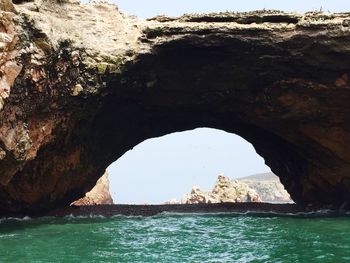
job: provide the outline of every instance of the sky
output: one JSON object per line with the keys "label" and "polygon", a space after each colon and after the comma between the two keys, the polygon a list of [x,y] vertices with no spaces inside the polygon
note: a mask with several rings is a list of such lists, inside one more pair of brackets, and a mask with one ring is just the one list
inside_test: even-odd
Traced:
{"label": "sky", "polygon": [[[222,173],[232,178],[271,171],[268,166],[264,165],[264,161],[255,151],[251,144],[236,135],[213,129],[196,129],[196,130],[172,134],[157,138],[147,140],[136,146],[130,151],[126,153],[109,167],[111,193],[116,203],[160,203],[174,198],[181,199],[185,193],[190,192],[192,186],[196,185],[206,190],[210,190],[213,186],[218,175]],[[309,11],[323,10],[325,12],[343,12],[350,11],[350,0],[344,0],[259,0],[241,1],[225,0],[120,0],[110,2],[116,3],[121,11],[128,14],[137,16],[142,19],[160,15],[178,16],[185,13],[204,13],[226,11],[249,11],[261,9],[276,9],[301,13]]]}

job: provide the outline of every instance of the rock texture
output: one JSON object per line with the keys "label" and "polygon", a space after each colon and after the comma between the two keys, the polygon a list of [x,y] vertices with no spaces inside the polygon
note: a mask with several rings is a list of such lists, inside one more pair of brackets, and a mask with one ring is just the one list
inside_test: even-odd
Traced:
{"label": "rock texture", "polygon": [[219,175],[217,179],[216,183],[212,191],[206,192],[197,187],[193,187],[191,192],[184,197],[179,203],[186,204],[211,203],[223,203],[230,202],[234,203],[239,202],[259,202],[263,201],[255,189],[250,188],[247,184],[233,180],[223,175]]}
{"label": "rock texture", "polygon": [[84,5],[72,0],[58,1],[16,1],[19,5],[14,5],[8,0],[0,0],[0,210],[4,213],[8,211],[36,211],[64,206],[81,197],[92,187],[108,165],[134,146],[148,138],[199,127],[212,127],[238,134],[252,143],[298,204],[320,207],[345,207],[350,199],[350,109],[349,105],[350,95],[350,14],[307,13],[303,15],[269,11],[245,13],[226,13],[203,15],[187,15],[179,18],[159,17],[144,21],[121,14],[115,5],[96,3]]}
{"label": "rock texture", "polygon": [[109,179],[109,177],[107,171],[106,171],[104,175],[99,179],[94,187],[87,193],[86,193],[84,197],[77,200],[72,203],[71,205],[79,206],[90,205],[108,205],[113,204],[113,200],[110,194]]}
{"label": "rock texture", "polygon": [[214,188],[210,191],[204,191],[195,185],[189,194],[186,194],[182,200],[173,199],[166,202],[166,204],[187,204],[210,203],[221,203],[230,202],[234,203],[241,202],[255,202],[278,203],[293,203],[293,201],[288,193],[280,182],[278,177],[271,173],[259,174],[233,180],[223,175],[219,175]]}
{"label": "rock texture", "polygon": [[249,187],[255,190],[260,197],[262,202],[277,203],[294,203],[289,194],[281,183],[278,177],[272,173],[266,173],[264,174],[259,174],[237,179],[238,182],[245,184]]}

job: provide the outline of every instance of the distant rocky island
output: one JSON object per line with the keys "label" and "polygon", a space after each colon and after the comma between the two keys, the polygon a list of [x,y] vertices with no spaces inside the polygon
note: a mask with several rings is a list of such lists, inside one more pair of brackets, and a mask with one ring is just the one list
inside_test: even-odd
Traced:
{"label": "distant rocky island", "polygon": [[262,201],[262,202],[279,203],[294,203],[289,194],[283,185],[280,181],[279,177],[272,173],[261,173],[263,174],[258,174],[246,177],[240,178],[239,177],[238,182],[245,184],[256,191],[259,195]]}
{"label": "distant rocky island", "polygon": [[[290,196],[276,175],[272,173],[263,173],[240,178],[232,179],[224,175],[219,175],[213,188],[211,191],[206,191],[197,186],[193,186],[191,192],[185,195],[181,200],[173,199],[165,202],[165,204],[199,204],[222,203],[260,202],[271,203],[294,203]],[[71,204],[75,206],[108,205],[113,204],[113,200],[110,193],[109,176],[106,171],[103,176],[99,179],[93,189],[87,193],[84,197],[77,200]]]}
{"label": "distant rocky island", "polygon": [[211,191],[204,191],[196,186],[193,187],[190,193],[186,194],[181,200],[173,199],[166,202],[166,204],[189,204],[212,203],[219,203],[230,202],[234,203],[243,202],[257,202],[280,203],[294,203],[290,196],[281,183],[278,177],[272,173],[266,173],[264,174],[258,174],[246,177],[235,179],[231,179],[228,177],[223,175],[219,175],[215,185]]}

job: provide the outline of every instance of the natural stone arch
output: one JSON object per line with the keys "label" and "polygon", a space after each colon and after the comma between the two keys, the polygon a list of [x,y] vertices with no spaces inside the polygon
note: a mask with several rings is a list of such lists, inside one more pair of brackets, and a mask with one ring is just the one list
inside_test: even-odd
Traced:
{"label": "natural stone arch", "polygon": [[[136,144],[148,138],[198,127],[213,127],[237,134],[253,144],[256,150],[277,175],[298,204],[306,205],[339,207],[348,201],[350,196],[349,121],[350,108],[348,104],[350,97],[348,78],[350,63],[348,48],[349,39],[348,14],[327,15],[320,13],[301,15],[272,12],[186,16],[176,19],[162,17],[144,22],[122,15],[111,5],[97,4],[81,5],[74,1],[54,6],[52,1],[38,7],[35,2],[16,6],[17,13],[3,11],[2,28],[13,41],[4,41],[6,48],[0,64],[13,70],[2,70],[2,78],[10,88],[1,94],[3,109],[0,114],[1,153],[0,206],[3,210],[19,211],[48,209],[68,204],[89,190],[108,165]],[[89,24],[89,19],[84,20],[84,15],[92,13],[104,23]],[[6,4],[6,11],[13,11]]]}

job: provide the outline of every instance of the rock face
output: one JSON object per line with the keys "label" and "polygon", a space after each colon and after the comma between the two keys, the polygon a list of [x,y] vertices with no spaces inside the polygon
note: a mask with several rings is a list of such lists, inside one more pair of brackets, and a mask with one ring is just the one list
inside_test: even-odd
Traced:
{"label": "rock face", "polygon": [[288,193],[280,182],[278,177],[271,173],[260,174],[232,180],[230,178],[220,174],[212,191],[203,191],[198,187],[194,186],[189,194],[186,194],[184,198],[178,202],[175,198],[165,203],[169,204],[192,204],[203,203],[244,202],[256,202],[279,203],[293,203],[293,201]]}
{"label": "rock face", "polygon": [[243,183],[257,192],[263,202],[276,203],[294,203],[290,196],[281,183],[278,177],[272,173],[267,173],[265,174],[260,174],[237,179],[238,183]]}
{"label": "rock face", "polygon": [[350,14],[308,13],[303,15],[268,11],[245,13],[226,13],[203,15],[187,15],[179,18],[159,17],[144,21],[121,14],[115,6],[101,3],[81,4],[76,1],[16,1],[19,5],[14,5],[8,0],[0,0],[0,209],[4,215],[8,211],[35,211],[67,205],[81,197],[94,185],[107,166],[137,144],[148,138],[199,127],[211,127],[238,134],[253,144],[256,150],[280,179],[297,204],[321,207],[337,207],[346,205],[350,199],[350,92]]}
{"label": "rock face", "polygon": [[99,179],[94,187],[87,193],[86,193],[84,197],[79,199],[78,200],[73,202],[72,205],[78,206],[91,205],[102,205],[113,204],[113,200],[110,194],[109,181],[109,177],[107,172],[105,172],[105,174]]}
{"label": "rock face", "polygon": [[197,187],[193,187],[191,193],[186,195],[180,203],[186,204],[209,203],[213,203],[234,202],[232,203],[241,202],[260,202],[262,201],[256,190],[250,188],[247,184],[233,180],[223,175],[219,175],[217,179],[216,183],[212,191],[208,192],[202,191]]}
{"label": "rock face", "polygon": [[255,190],[251,188],[247,185],[243,183],[241,183],[236,180],[233,181],[229,178],[223,175],[219,175],[216,183],[212,192],[214,195],[218,196],[219,202],[261,202],[261,198]]}

